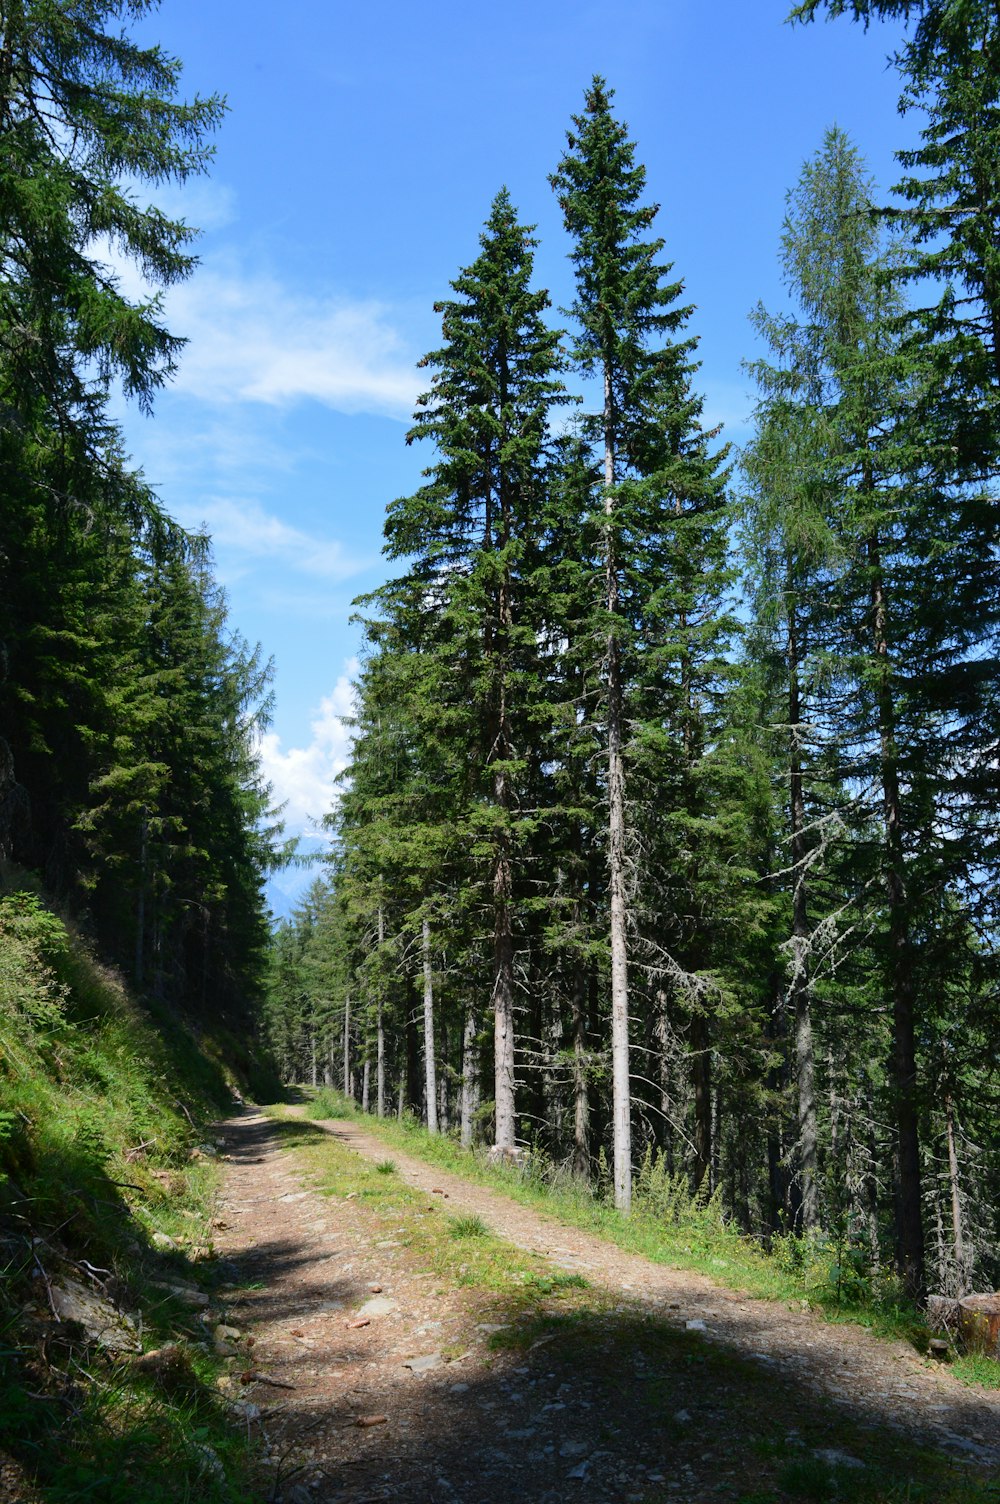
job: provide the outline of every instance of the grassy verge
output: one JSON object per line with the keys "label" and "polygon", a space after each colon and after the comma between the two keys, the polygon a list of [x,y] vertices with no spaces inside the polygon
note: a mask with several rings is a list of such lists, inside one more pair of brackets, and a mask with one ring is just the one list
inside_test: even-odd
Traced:
{"label": "grassy verge", "polygon": [[[931,1335],[918,1310],[901,1296],[891,1278],[882,1283],[859,1279],[836,1246],[809,1248],[800,1240],[779,1239],[771,1254],[724,1222],[716,1204],[689,1196],[683,1183],[648,1169],[637,1178],[632,1215],[625,1219],[605,1197],[538,1160],[529,1159],[522,1167],[489,1164],[481,1151],[464,1149],[451,1137],[430,1134],[413,1119],[380,1119],[361,1113],[353,1102],[334,1089],[325,1088],[305,1094],[307,1115],[312,1119],[355,1118],[385,1143],[472,1180],[496,1188],[522,1204],[607,1239],[627,1251],[673,1267],[689,1269],[754,1295],[820,1311],[829,1320],[854,1322],[885,1338],[904,1340],[925,1352]],[[956,1375],[971,1386],[1000,1387],[1000,1365],[988,1358],[965,1357],[953,1364]]]}
{"label": "grassy verge", "polygon": [[[729,1498],[739,1504],[787,1504],[791,1501],[838,1499],[870,1504],[996,1504],[997,1492],[972,1469],[918,1449],[897,1434],[854,1423],[791,1377],[771,1373],[763,1384],[756,1365],[673,1324],[621,1307],[612,1296],[493,1236],[477,1217],[451,1215],[435,1198],[403,1183],[389,1153],[381,1163],[363,1159],[301,1117],[288,1117],[283,1107],[268,1108],[284,1146],[291,1151],[311,1188],[367,1222],[365,1240],[372,1248],[385,1239],[407,1252],[411,1274],[429,1276],[431,1292],[452,1310],[459,1293],[463,1301],[463,1328],[442,1356],[460,1359],[473,1332],[494,1326],[486,1344],[495,1364],[511,1353],[522,1384],[544,1367],[548,1394],[585,1388],[593,1417],[591,1439],[595,1447],[630,1450],[663,1460],[662,1479],[629,1496],[655,1504],[677,1497],[667,1485],[696,1472],[705,1497]],[[463,1369],[480,1399],[489,1397],[491,1356],[486,1357],[487,1376]],[[413,1135],[393,1129],[390,1136],[409,1152]]]}
{"label": "grassy verge", "polygon": [[[224,1277],[211,1246],[217,1146],[206,1139],[208,1122],[231,1105],[234,1080],[222,1063],[227,1041],[197,1039],[175,1019],[155,1019],[135,1002],[63,921],[29,890],[0,892],[0,1438],[0,1464],[16,1473],[27,1496],[55,1504],[98,1499],[104,1504],[172,1504],[183,1499],[228,1504],[249,1498],[247,1443],[215,1388],[221,1364],[212,1342],[213,1290]],[[167,1349],[166,1361],[141,1362],[143,1353]]]}

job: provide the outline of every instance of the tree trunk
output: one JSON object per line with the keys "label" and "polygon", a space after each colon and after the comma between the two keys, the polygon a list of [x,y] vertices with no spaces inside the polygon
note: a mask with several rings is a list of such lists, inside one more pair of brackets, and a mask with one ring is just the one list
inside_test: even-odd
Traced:
{"label": "tree trunk", "polygon": [[438,1133],[434,1019],[433,978],[429,919],[425,917],[422,924],[423,979],[424,983],[423,1000],[426,1126],[430,1133]]}
{"label": "tree trunk", "polygon": [[583,958],[574,958],[572,1009],[573,1046],[574,1131],[572,1164],[574,1173],[584,1179],[590,1179],[589,1112],[586,1039],[587,1027],[586,992],[587,983]]}
{"label": "tree trunk", "polygon": [[[632,1191],[629,1012],[627,935],[626,808],[623,726],[624,716],[623,691],[616,633],[611,629],[606,640],[606,664],[609,820],[608,831],[608,861],[610,912],[612,1071],[613,1091],[613,1169],[615,1206],[623,1213],[630,1212]],[[605,563],[606,609],[612,618],[618,614],[619,598],[613,531],[610,524],[614,511],[615,457],[610,369],[604,369],[605,474],[604,510],[609,523],[605,533]]]}
{"label": "tree trunk", "polygon": [[134,970],[136,986],[141,989],[144,979],[145,916],[148,857],[148,827],[147,812],[143,810],[140,827],[140,856],[136,924],[135,955]]}
{"label": "tree trunk", "polygon": [[[386,1093],[385,1060],[384,1002],[382,992],[381,972],[378,978],[377,1020],[376,1103],[377,1115],[380,1119],[385,1116]],[[381,966],[381,951],[384,944],[384,911],[380,904],[378,912],[378,939]]]}
{"label": "tree trunk", "polygon": [[443,1135],[449,1132],[449,1107],[448,1092],[449,1070],[449,1044],[446,1018],[442,1017],[439,1028],[441,1046],[441,1068],[438,1078],[438,1122],[439,1130]]}
{"label": "tree trunk", "polygon": [[315,1032],[313,1030],[310,1034],[311,1076],[311,1084],[314,1089],[318,1084],[317,1053],[317,1049]]}
{"label": "tree trunk", "polygon": [[893,1046],[891,1069],[894,1088],[899,1174],[899,1190],[897,1224],[897,1268],[909,1297],[921,1303],[926,1296],[920,1155],[916,1092],[915,998],[906,885],[894,706],[888,650],[888,614],[877,538],[871,536],[868,545],[870,570],[873,644],[876,657],[881,773],[885,824],[885,883],[889,917],[889,982],[892,1000]]}
{"label": "tree trunk", "polygon": [[349,996],[345,996],[343,1034],[343,1089],[345,1096],[351,1096],[350,1045],[350,1001]]}
{"label": "tree trunk", "polygon": [[460,1106],[460,1140],[463,1147],[471,1147],[473,1139],[473,1119],[478,1103],[478,1065],[476,1049],[476,1022],[471,1008],[466,1011],[463,1035],[462,1079]]}
{"label": "tree trunk", "polygon": [[793,887],[791,999],[795,1024],[795,1067],[798,1116],[798,1140],[801,1202],[800,1207],[801,1230],[808,1236],[815,1232],[818,1221],[817,1188],[817,1124],[814,1081],[815,1075],[808,967],[809,926],[806,869],[805,803],[802,767],[802,729],[799,678],[800,649],[794,599],[789,599],[787,627],[789,674],[789,716],[791,737],[790,784],[791,855]]}
{"label": "tree trunk", "polygon": [[961,1203],[958,1158],[957,1154],[953,1100],[949,1092],[945,1097],[945,1110],[954,1259],[957,1277],[957,1294],[960,1298],[967,1293],[966,1287],[968,1275]]}
{"label": "tree trunk", "polygon": [[369,1109],[370,1067],[370,1061],[366,1058],[363,1063],[362,1090],[362,1111],[367,1114]]}
{"label": "tree trunk", "polygon": [[693,1170],[694,1188],[699,1189],[707,1177],[711,1176],[713,1139],[711,1057],[707,1021],[702,1012],[692,1014],[690,1033],[692,1053],[692,1082],[694,1098],[694,1146],[695,1154]]}

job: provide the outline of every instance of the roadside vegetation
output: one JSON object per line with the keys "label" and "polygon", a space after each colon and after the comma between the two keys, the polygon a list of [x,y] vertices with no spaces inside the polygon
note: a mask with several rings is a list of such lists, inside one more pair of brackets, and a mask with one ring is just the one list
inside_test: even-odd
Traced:
{"label": "roadside vegetation", "polygon": [[228,1504],[247,1498],[248,1440],[218,1397],[215,1382],[223,1362],[212,1346],[213,1293],[227,1276],[214,1257],[212,1227],[218,1151],[207,1124],[231,1106],[238,1081],[230,1061],[254,1073],[246,1048],[222,1030],[201,1037],[176,1017],[142,1008],[21,874],[7,868],[0,886],[0,1438],[0,1464],[18,1478],[23,1497],[59,1504],[100,1498],[102,1504],[170,1504],[179,1499]]}

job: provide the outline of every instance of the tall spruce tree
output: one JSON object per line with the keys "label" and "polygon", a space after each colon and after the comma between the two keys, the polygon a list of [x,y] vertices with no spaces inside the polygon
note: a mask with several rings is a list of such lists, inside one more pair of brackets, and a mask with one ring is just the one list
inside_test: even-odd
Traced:
{"label": "tall spruce tree", "polygon": [[530,820],[520,809],[527,759],[525,708],[532,698],[542,604],[532,593],[528,570],[538,548],[550,411],[567,399],[560,380],[559,336],[543,319],[549,296],[531,288],[534,243],[504,189],[495,199],[481,239],[481,254],[452,284],[456,296],[439,304],[444,344],[421,362],[433,371],[431,389],[421,398],[409,441],[430,440],[436,453],[420,492],[391,506],[386,527],[388,554],[412,560],[407,575],[378,591],[377,599],[412,655],[416,692],[434,707],[467,771],[467,792],[461,816],[484,904],[491,915],[496,1144],[502,1151],[515,1149],[515,908],[519,847]]}
{"label": "tall spruce tree", "polygon": [[585,421],[585,433],[600,448],[603,575],[602,601],[591,620],[600,624],[603,665],[603,718],[606,750],[607,854],[610,950],[615,1205],[627,1212],[631,1202],[631,1095],[629,1027],[630,823],[627,790],[630,671],[642,635],[657,615],[657,597],[664,588],[663,560],[656,557],[656,543],[671,514],[686,500],[720,500],[720,456],[712,456],[700,424],[701,402],[689,388],[695,340],[680,335],[692,310],[679,301],[683,285],[670,277],[672,267],[658,260],[665,242],[649,234],[659,208],[642,202],[646,175],[624,125],[612,113],[613,91],[596,76],[567,137],[568,149],[552,179],[574,247],[571,254],[576,274],[574,358],[581,373],[600,382],[601,404]]}

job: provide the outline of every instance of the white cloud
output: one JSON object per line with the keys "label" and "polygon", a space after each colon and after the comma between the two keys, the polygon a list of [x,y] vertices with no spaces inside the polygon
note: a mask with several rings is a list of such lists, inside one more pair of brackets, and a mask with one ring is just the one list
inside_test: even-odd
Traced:
{"label": "white cloud", "polygon": [[291,289],[274,276],[247,271],[237,263],[205,262],[191,281],[171,291],[165,302],[168,327],[189,339],[172,386],[175,391],[212,403],[252,402],[281,407],[310,399],[347,414],[364,412],[408,418],[420,388],[414,361],[383,304],[315,296]]}
{"label": "white cloud", "polygon": [[359,573],[372,561],[350,557],[339,540],[318,538],[269,513],[257,502],[219,497],[185,504],[176,509],[180,523],[193,530],[204,526],[211,536],[215,547],[225,559],[228,574],[238,574],[254,562],[265,559],[316,579],[341,581]]}
{"label": "white cloud", "polygon": [[303,834],[315,829],[322,817],[330,811],[336,799],[335,778],[348,765],[352,730],[343,722],[354,710],[353,678],[358,668],[356,660],[350,660],[331,694],[323,698],[311,723],[312,738],[307,746],[283,750],[280,736],[272,731],[264,734],[261,744],[262,771],[273,787],[275,802],[287,804],[283,816],[288,834]]}

